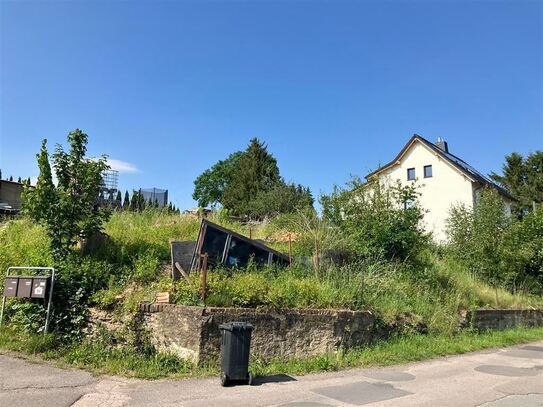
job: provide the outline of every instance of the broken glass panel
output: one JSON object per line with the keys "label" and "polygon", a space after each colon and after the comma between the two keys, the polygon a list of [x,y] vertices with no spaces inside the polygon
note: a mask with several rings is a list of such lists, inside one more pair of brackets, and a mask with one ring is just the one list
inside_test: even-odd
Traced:
{"label": "broken glass panel", "polygon": [[269,252],[255,246],[249,242],[240,239],[236,237],[232,237],[229,250],[227,254],[226,263],[227,266],[242,266],[248,263],[252,256],[254,263],[260,266],[268,264]]}
{"label": "broken glass panel", "polygon": [[228,234],[208,224],[205,229],[205,233],[202,244],[201,253],[208,253],[209,257],[208,258],[209,263],[215,265],[221,263],[222,257]]}

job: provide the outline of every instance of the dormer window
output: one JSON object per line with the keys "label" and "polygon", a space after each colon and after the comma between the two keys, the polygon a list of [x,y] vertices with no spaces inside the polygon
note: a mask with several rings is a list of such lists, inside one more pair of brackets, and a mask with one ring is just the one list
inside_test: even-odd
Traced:
{"label": "dormer window", "polygon": [[415,172],[415,168],[408,168],[407,171],[407,180],[415,180],[416,176]]}
{"label": "dormer window", "polygon": [[427,165],[425,166],[424,167],[424,178],[431,178],[433,176],[432,169],[432,165]]}

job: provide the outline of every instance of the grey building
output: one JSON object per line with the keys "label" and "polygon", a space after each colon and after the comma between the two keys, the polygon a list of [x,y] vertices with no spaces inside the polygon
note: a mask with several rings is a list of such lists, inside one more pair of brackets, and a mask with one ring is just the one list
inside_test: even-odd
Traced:
{"label": "grey building", "polygon": [[4,180],[0,180],[0,213],[9,214],[14,214],[19,212],[21,208],[22,202],[22,195],[24,184],[17,182]]}

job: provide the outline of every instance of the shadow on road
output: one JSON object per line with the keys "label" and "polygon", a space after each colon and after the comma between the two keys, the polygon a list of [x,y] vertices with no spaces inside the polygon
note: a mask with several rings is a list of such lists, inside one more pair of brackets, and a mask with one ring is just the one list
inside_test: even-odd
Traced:
{"label": "shadow on road", "polygon": [[274,383],[287,382],[296,381],[296,379],[288,375],[282,374],[276,374],[278,375],[274,375],[266,376],[256,377],[253,382],[253,386],[257,386],[268,383]]}

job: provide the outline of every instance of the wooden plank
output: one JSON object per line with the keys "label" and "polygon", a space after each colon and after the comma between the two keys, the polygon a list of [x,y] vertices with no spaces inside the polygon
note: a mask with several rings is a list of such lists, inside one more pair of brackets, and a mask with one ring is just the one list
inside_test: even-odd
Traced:
{"label": "wooden plank", "polygon": [[158,303],[165,303],[169,304],[170,302],[170,293],[168,292],[160,292],[156,294],[155,298],[155,302]]}

